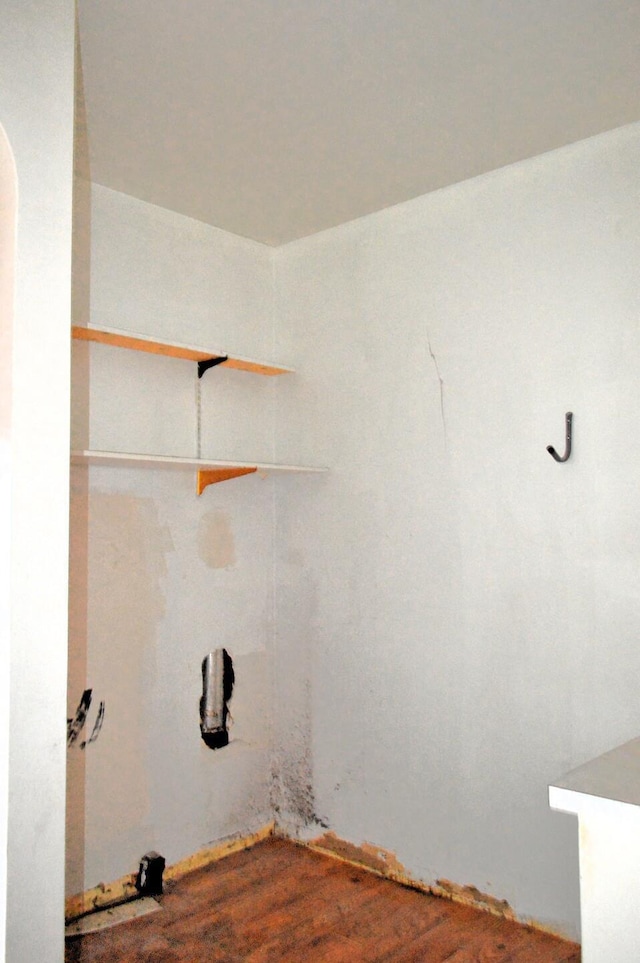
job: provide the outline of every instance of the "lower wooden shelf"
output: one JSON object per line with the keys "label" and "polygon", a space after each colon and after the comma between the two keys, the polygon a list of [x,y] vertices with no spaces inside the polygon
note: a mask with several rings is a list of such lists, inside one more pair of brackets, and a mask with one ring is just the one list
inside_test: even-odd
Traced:
{"label": "lower wooden shelf", "polygon": [[241,462],[172,456],[92,450],[77,450],[71,452],[71,463],[77,465],[98,465],[118,467],[195,470],[197,474],[196,490],[199,495],[211,484],[253,473],[323,473],[329,469],[320,467],[253,462]]}

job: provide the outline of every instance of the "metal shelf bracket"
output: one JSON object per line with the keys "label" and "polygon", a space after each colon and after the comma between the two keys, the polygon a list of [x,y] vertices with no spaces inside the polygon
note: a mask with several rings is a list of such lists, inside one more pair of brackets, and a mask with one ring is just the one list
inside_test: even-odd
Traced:
{"label": "metal shelf bracket", "polygon": [[228,355],[198,361],[198,378],[202,378],[203,374],[210,368],[228,361]]}

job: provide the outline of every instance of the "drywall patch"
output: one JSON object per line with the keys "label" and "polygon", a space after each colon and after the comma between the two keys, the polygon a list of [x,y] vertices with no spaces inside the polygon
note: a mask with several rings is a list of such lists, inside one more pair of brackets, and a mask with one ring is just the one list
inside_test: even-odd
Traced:
{"label": "drywall patch", "polygon": [[215,569],[231,568],[236,563],[235,543],[230,518],[225,512],[213,510],[206,513],[201,517],[198,535],[198,549],[200,559],[209,567]]}

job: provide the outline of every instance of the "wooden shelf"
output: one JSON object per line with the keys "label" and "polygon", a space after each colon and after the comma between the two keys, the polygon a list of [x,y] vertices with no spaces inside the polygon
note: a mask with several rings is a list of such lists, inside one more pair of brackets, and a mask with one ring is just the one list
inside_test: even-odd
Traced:
{"label": "wooden shelf", "polygon": [[94,342],[155,354],[200,362],[220,358],[227,358],[219,364],[225,367],[271,376],[289,373],[293,373],[294,369],[284,366],[228,354],[227,352],[196,346],[191,346],[176,342],[169,342],[143,335],[105,327],[91,327],[72,326],[72,335],[74,339]]}
{"label": "wooden shelf", "polygon": [[72,465],[100,465],[112,467],[149,468],[192,470],[197,472],[197,494],[201,494],[208,485],[252,473],[325,473],[327,468],[319,467],[252,462],[242,462],[132,453],[86,450],[71,452]]}
{"label": "wooden shelf", "polygon": [[[197,493],[201,494],[211,484],[253,473],[274,473],[325,472],[326,468],[251,462],[240,462],[132,453],[84,450],[71,452],[72,464],[88,464],[108,466],[193,470],[197,472]],[[294,369],[289,367],[230,354],[214,349],[161,340],[149,336],[106,327],[83,326],[72,326],[72,337],[76,339],[192,361],[199,363],[199,375],[208,367],[207,362],[218,363],[222,366],[269,376],[293,373]]]}

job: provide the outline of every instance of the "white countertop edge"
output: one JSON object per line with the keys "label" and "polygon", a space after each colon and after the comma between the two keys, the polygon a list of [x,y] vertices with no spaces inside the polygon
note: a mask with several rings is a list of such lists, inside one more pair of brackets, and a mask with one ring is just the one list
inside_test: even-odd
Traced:
{"label": "white countertop edge", "polygon": [[[636,738],[599,756],[570,772],[549,787],[549,803],[552,808],[572,813],[605,808],[610,810],[610,804],[627,807],[640,807],[640,738]],[[607,804],[604,808],[602,802]]]}

